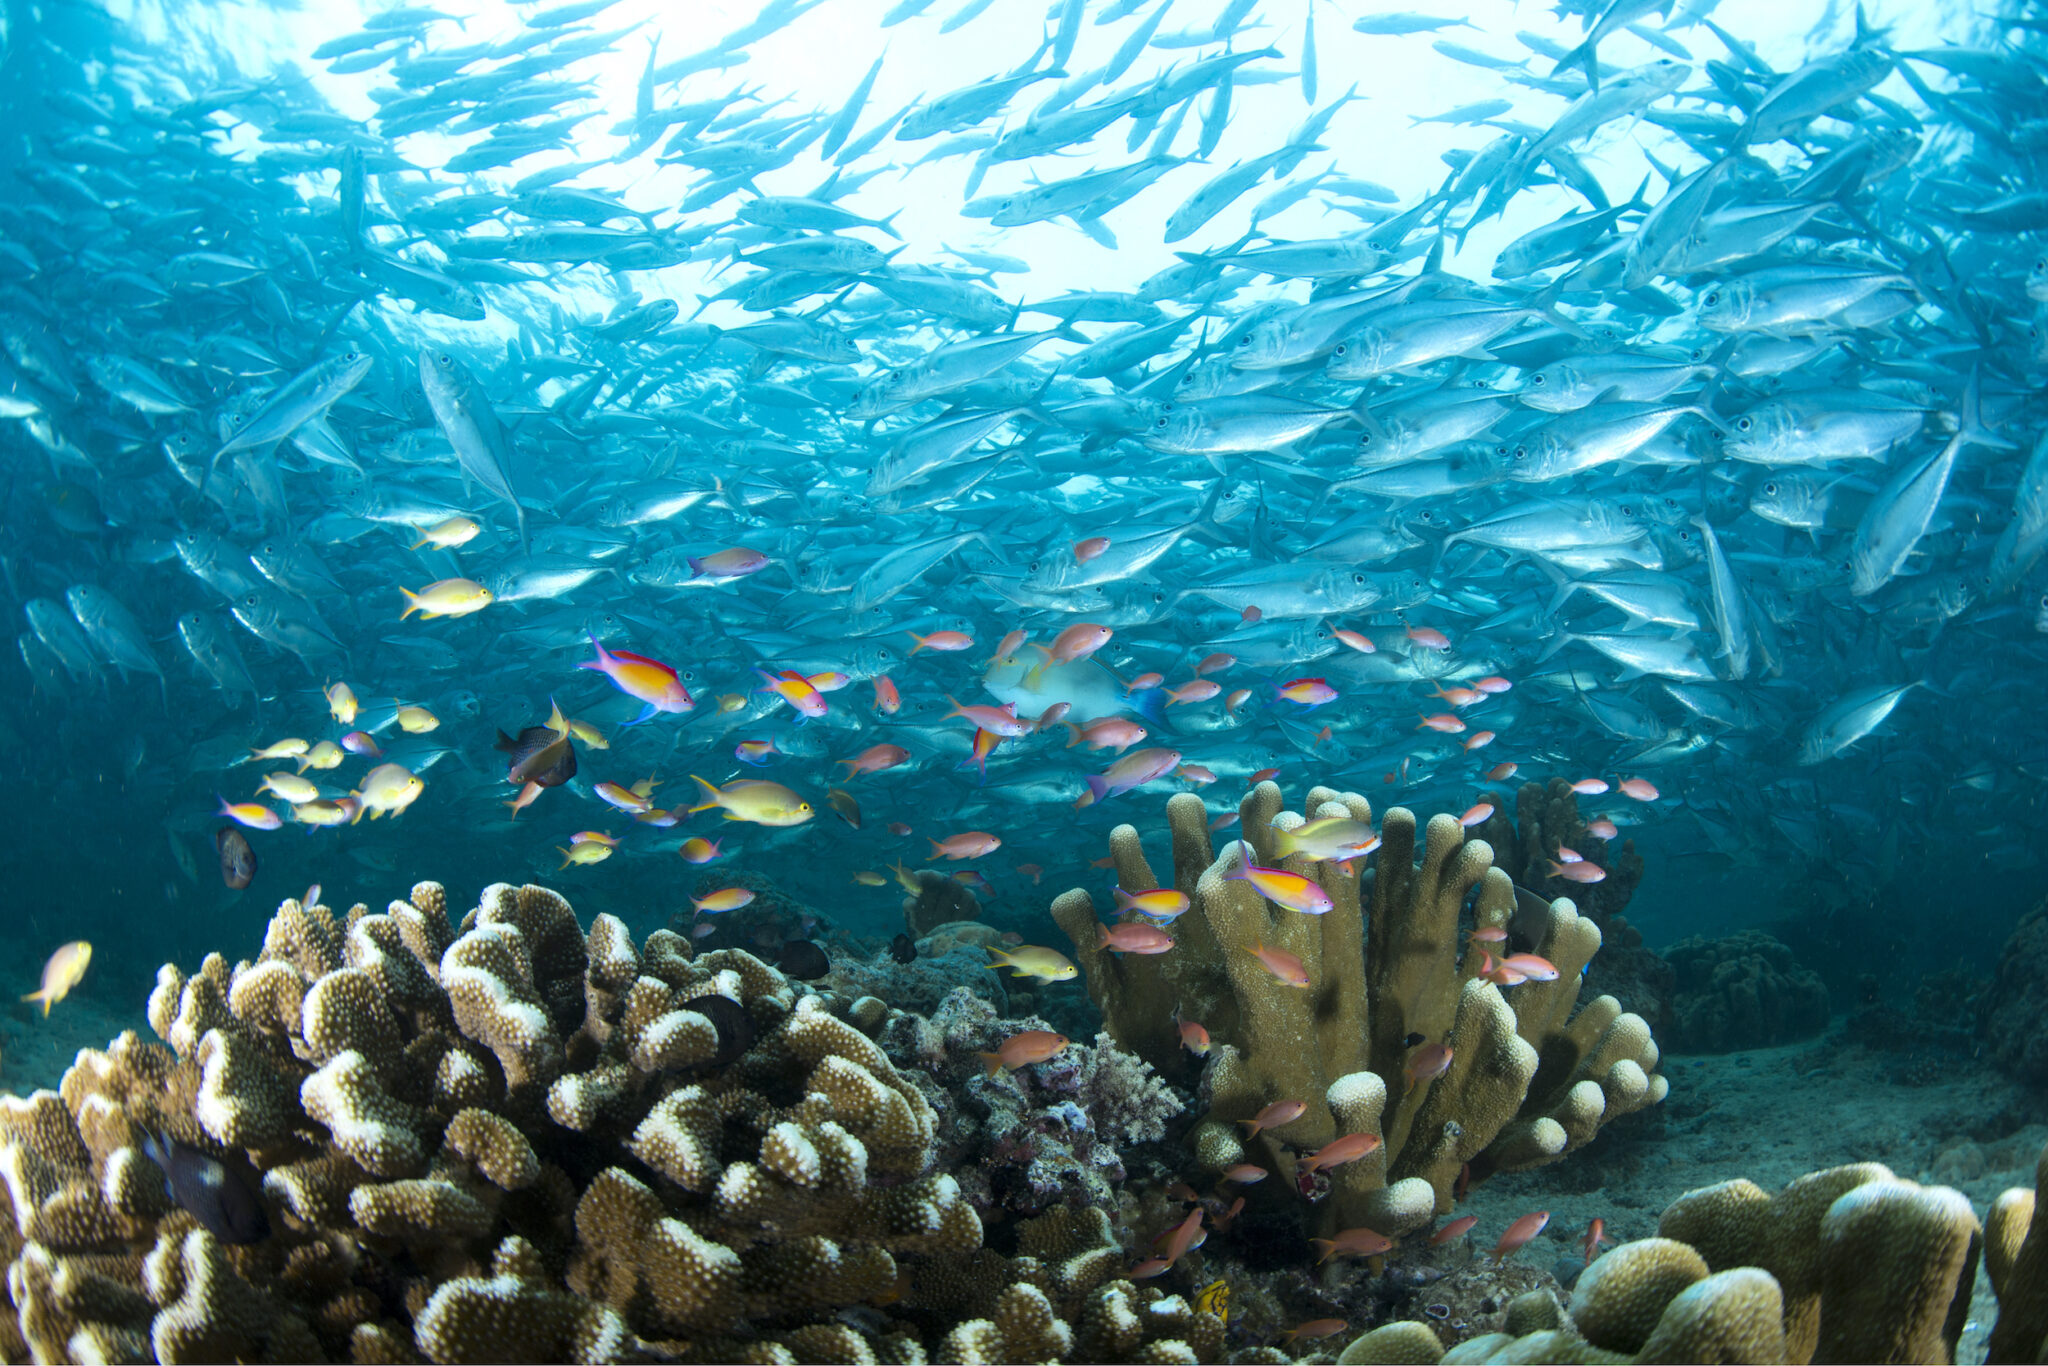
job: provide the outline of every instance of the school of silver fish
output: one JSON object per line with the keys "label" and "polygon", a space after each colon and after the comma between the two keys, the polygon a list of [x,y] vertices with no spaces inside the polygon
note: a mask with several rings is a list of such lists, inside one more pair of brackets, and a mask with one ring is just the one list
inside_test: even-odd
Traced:
{"label": "school of silver fish", "polygon": [[[515,5],[495,24],[417,6],[383,9],[300,57],[368,92],[373,118],[343,116],[300,78],[177,60],[61,7],[11,17],[10,196],[0,202],[0,446],[7,466],[5,572],[21,657],[3,746],[62,811],[92,810],[94,773],[125,783],[120,822],[165,825],[184,871],[223,817],[250,829],[264,858],[302,839],[380,870],[442,876],[407,852],[427,823],[483,868],[677,888],[723,828],[722,859],[802,850],[779,870],[856,898],[847,871],[957,859],[980,895],[1029,893],[1016,864],[1070,869],[1108,826],[1192,785],[1224,827],[1249,780],[1337,783],[1425,813],[1502,800],[1529,777],[1579,781],[1588,811],[1676,852],[1868,867],[1902,807],[1998,868],[2038,867],[2048,755],[2037,698],[2048,657],[2048,447],[2039,382],[2048,360],[2048,18],[1958,13],[1950,44],[1897,48],[1878,14],[1828,12],[1803,63],[1773,66],[1698,0],[1560,1],[1577,45],[1335,0],[1053,0],[1039,47],[945,74],[900,110],[870,105],[882,59],[821,92],[733,74],[825,0],[776,0],[720,39],[617,0]],[[1493,93],[1422,121],[1470,133],[1434,183],[1386,187],[1337,115],[1373,94],[1375,64],[1429,61]],[[1110,247],[1142,230],[1181,248],[1173,266],[1113,289],[1044,291],[1005,233],[1047,222]],[[948,247],[870,211],[892,182],[958,197]],[[864,23],[965,29],[991,0],[875,0]],[[1231,121],[1288,102],[1307,112],[1261,155],[1215,156]],[[628,52],[643,64],[630,110],[597,99],[593,65]],[[1603,183],[1602,148],[1640,142],[1653,173],[1634,186]],[[1526,224],[1490,261],[1445,268],[1475,229]],[[679,166],[691,188],[656,202],[637,177]],[[416,160],[419,135],[460,140],[434,164]]]}

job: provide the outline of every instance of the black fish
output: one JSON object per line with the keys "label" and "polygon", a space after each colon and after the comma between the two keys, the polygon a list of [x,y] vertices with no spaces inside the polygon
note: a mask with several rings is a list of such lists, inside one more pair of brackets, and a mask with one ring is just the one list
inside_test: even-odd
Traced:
{"label": "black fish", "polygon": [[830,963],[824,951],[813,941],[799,939],[786,942],[782,946],[778,961],[780,968],[786,975],[802,980],[815,980],[830,971]]}
{"label": "black fish", "polygon": [[246,1175],[167,1135],[144,1138],[143,1151],[165,1171],[167,1194],[219,1240],[231,1244],[251,1244],[270,1236],[271,1229],[260,1199]]}
{"label": "black fish", "polygon": [[569,735],[546,726],[532,726],[522,730],[516,739],[499,730],[495,748],[510,755],[509,781],[521,785],[532,782],[543,788],[560,786],[576,775],[577,758]]}
{"label": "black fish", "polygon": [[256,875],[258,864],[253,849],[240,831],[232,827],[223,827],[215,834],[221,874],[226,885],[233,890],[246,889]]}
{"label": "black fish", "polygon": [[703,1014],[710,1019],[718,1033],[719,1047],[708,1065],[718,1068],[728,1067],[747,1052],[756,1037],[756,1030],[751,1016],[747,1010],[729,997],[716,993],[708,993],[679,1003],[678,1008]]}
{"label": "black fish", "polygon": [[914,941],[908,933],[899,933],[891,943],[889,952],[896,962],[908,964],[917,958],[917,949]]}
{"label": "black fish", "polygon": [[1427,1035],[1420,1032],[1412,1032],[1404,1038],[1404,1048],[1412,1048],[1426,1041]]}

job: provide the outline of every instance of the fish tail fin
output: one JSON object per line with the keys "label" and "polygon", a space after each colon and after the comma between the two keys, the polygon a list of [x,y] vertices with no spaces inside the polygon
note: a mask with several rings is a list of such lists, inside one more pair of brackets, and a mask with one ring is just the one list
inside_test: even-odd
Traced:
{"label": "fish tail fin", "polygon": [[1065,748],[1070,749],[1079,745],[1083,742],[1084,734],[1080,726],[1073,722],[1060,722],[1069,733],[1070,738]]}
{"label": "fish tail fin", "polygon": [[1161,689],[1153,688],[1143,690],[1127,698],[1127,705],[1151,725],[1164,729],[1169,729],[1165,712],[1166,703]]}
{"label": "fish tail fin", "polygon": [[1585,72],[1591,93],[1599,94],[1599,73],[1595,40],[1589,39],[1559,59],[1551,74],[1553,78],[1573,66],[1580,66]]}
{"label": "fish tail fin", "polygon": [[644,704],[642,712],[632,720],[620,723],[622,729],[644,724],[659,713],[660,709],[652,703]]}
{"label": "fish tail fin", "polygon": [[[1981,412],[1981,373],[1974,368],[1966,384],[1956,440],[1964,444],[1974,444],[2008,450],[2017,449],[2015,443],[1999,436],[1984,425]],[[1860,4],[1858,10],[1859,31],[1863,23]]]}
{"label": "fish tail fin", "polygon": [[401,587],[399,591],[406,598],[408,605],[401,615],[401,622],[410,616],[416,611],[423,611],[424,608],[417,595],[410,591]]}
{"label": "fish tail fin", "polygon": [[1108,792],[1108,781],[1100,775],[1091,774],[1085,776],[1084,781],[1088,789],[1090,798],[1090,804],[1098,803],[1106,799]]}
{"label": "fish tail fin", "polygon": [[944,856],[944,847],[942,843],[927,837],[928,841],[932,846],[932,852],[930,856],[935,859]]}
{"label": "fish tail fin", "polygon": [[558,868],[558,872],[570,865],[571,861],[569,851],[559,846],[556,846],[556,851],[562,855],[562,861]]}
{"label": "fish tail fin", "polygon": [[698,776],[692,773],[691,780],[698,784],[707,800],[700,804],[687,808],[691,814],[718,807],[723,794],[719,788]]}
{"label": "fish tail fin", "polygon": [[420,539],[411,544],[409,549],[416,550],[430,543],[430,538],[426,536],[424,529],[416,525],[408,524],[413,531],[420,535]]}
{"label": "fish tail fin", "polygon": [[989,967],[994,968],[1009,966],[1014,968],[1014,964],[1009,955],[1002,950],[993,946],[984,946],[990,957]]}
{"label": "fish tail fin", "polygon": [[975,1055],[982,1061],[985,1068],[985,1077],[992,1077],[1004,1068],[999,1053],[989,1052],[979,1052]]}

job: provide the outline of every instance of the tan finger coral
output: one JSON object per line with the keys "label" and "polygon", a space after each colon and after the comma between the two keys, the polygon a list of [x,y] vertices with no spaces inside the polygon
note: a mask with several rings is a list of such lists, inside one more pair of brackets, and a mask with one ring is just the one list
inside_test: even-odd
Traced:
{"label": "tan finger coral", "polygon": [[[1415,817],[1401,807],[1384,813],[1374,869],[1363,880],[1347,865],[1279,852],[1278,838],[1316,819],[1371,824],[1371,805],[1359,794],[1313,787],[1299,812],[1285,811],[1280,787],[1264,781],[1240,802],[1239,838],[1216,851],[1201,799],[1187,793],[1167,801],[1173,876],[1163,881],[1148,862],[1134,828],[1120,825],[1109,838],[1119,884],[1128,888],[1175,887],[1192,907],[1173,924],[1174,948],[1158,955],[1115,955],[1101,948],[1097,912],[1086,892],[1065,892],[1052,906],[1116,1041],[1170,1075],[1191,1076],[1173,1021],[1201,1022],[1213,1044],[1200,1084],[1209,1110],[1190,1138],[1200,1164],[1212,1173],[1247,1159],[1291,1177],[1295,1152],[1318,1147],[1343,1133],[1370,1132],[1381,1140],[1374,1155],[1336,1170],[1333,1198],[1313,1204],[1310,1233],[1365,1226],[1396,1236],[1450,1211],[1458,1177],[1553,1162],[1591,1139],[1603,1123],[1663,1099],[1667,1089],[1647,1026],[1607,996],[1579,1005],[1581,971],[1600,947],[1600,930],[1564,900],[1531,907],[1493,860],[1493,850],[1446,814],[1430,821],[1417,862]],[[1502,988],[1480,977],[1482,952],[1464,945],[1461,915],[1469,900],[1472,929],[1500,932],[1509,947],[1548,959],[1556,977]],[[1325,915],[1309,915],[1274,905],[1236,873],[1247,861],[1308,877],[1333,903]],[[1282,1099],[1304,1102],[1302,1115],[1244,1141],[1242,1123]],[[1440,1073],[1411,1081],[1409,1063],[1418,1039],[1451,1050]],[[1283,982],[1259,956],[1269,950],[1300,962],[1307,986]]]}

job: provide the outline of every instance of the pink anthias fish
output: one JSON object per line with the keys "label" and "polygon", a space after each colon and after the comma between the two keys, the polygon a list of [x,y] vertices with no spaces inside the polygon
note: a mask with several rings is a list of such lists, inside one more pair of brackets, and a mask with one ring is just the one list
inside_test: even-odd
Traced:
{"label": "pink anthias fish", "polygon": [[1088,792],[1077,805],[1085,806],[1122,794],[1171,772],[1180,764],[1180,751],[1161,748],[1147,748],[1132,753],[1118,760],[1103,774],[1085,776]]}
{"label": "pink anthias fish", "polygon": [[639,725],[662,713],[681,713],[693,710],[694,702],[673,668],[647,657],[625,651],[610,652],[592,635],[590,642],[596,654],[595,660],[580,662],[577,668],[603,672],[619,690],[645,704],[643,711],[625,726]]}

